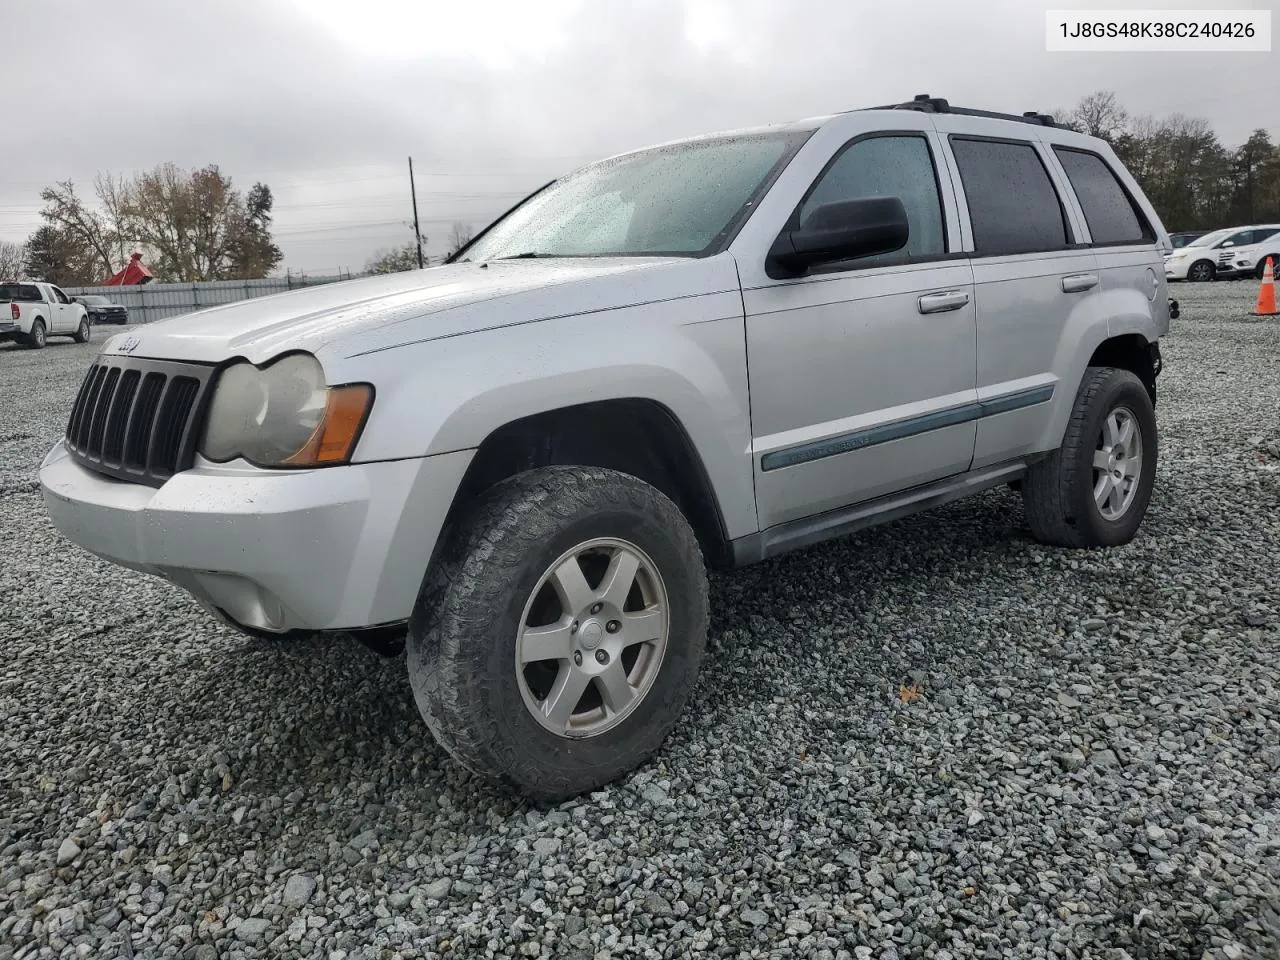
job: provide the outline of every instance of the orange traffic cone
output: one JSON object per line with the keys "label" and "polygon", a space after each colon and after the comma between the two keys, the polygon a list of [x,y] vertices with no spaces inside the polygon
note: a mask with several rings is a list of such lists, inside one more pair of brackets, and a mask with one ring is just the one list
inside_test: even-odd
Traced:
{"label": "orange traffic cone", "polygon": [[1255,309],[1252,313],[1257,316],[1274,316],[1278,314],[1275,289],[1275,281],[1272,258],[1268,256],[1265,267]]}

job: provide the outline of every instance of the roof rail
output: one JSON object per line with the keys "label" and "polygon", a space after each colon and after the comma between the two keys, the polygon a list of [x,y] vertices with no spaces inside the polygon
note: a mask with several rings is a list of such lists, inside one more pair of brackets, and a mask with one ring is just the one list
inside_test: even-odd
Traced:
{"label": "roof rail", "polygon": [[991,118],[1053,127],[1057,124],[1052,116],[1034,111],[1027,111],[1020,115],[1010,114],[952,106],[946,99],[932,97],[926,93],[915,96],[911,101],[866,109],[894,109],[913,110],[930,113],[944,113]]}

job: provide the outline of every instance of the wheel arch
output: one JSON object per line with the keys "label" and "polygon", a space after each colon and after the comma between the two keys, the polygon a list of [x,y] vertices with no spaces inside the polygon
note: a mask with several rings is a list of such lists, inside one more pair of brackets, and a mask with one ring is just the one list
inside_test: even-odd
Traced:
{"label": "wheel arch", "polygon": [[532,413],[497,426],[479,443],[453,499],[445,521],[446,528],[483,492],[508,477],[545,466],[568,465],[603,467],[632,475],[660,490],[678,506],[695,532],[708,563],[717,567],[732,564],[732,551],[722,506],[705,464],[686,426],[668,406],[648,397],[632,396],[594,400]]}
{"label": "wheel arch", "polygon": [[1053,400],[1053,410],[1034,448],[1034,452],[1047,453],[1058,448],[1063,441],[1080,386],[1086,380],[1090,367],[1111,366],[1131,371],[1141,380],[1154,404],[1156,399],[1156,378],[1160,371],[1157,331],[1149,315],[1129,314],[1129,323],[1091,321],[1082,316],[1079,321],[1082,328],[1072,331],[1070,323],[1059,346],[1059,360],[1055,362],[1055,369],[1061,371]]}
{"label": "wheel arch", "polygon": [[1160,371],[1158,347],[1140,333],[1126,333],[1104,339],[1092,352],[1087,367],[1114,367],[1132,372],[1141,380],[1155,406],[1157,397],[1156,379]]}

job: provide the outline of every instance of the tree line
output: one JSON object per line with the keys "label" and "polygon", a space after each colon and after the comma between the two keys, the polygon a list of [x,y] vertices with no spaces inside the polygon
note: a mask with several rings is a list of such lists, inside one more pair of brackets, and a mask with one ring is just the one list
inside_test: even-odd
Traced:
{"label": "tree line", "polygon": [[1054,113],[1059,124],[1106,140],[1143,188],[1168,231],[1209,230],[1254,223],[1280,222],[1280,150],[1266,129],[1256,129],[1243,144],[1231,149],[1218,139],[1207,120],[1178,113],[1162,119],[1128,113],[1113,91],[1098,91],[1083,98],[1074,108]]}
{"label": "tree line", "polygon": [[258,182],[243,194],[215,164],[191,171],[166,163],[128,178],[100,174],[93,183],[93,205],[68,179],[42,189],[41,223],[24,244],[0,243],[0,276],[22,273],[64,286],[98,285],[126,264],[135,250],[142,252],[145,264],[159,283],[264,278],[282,261],[283,254],[271,237],[272,194],[268,186]]}

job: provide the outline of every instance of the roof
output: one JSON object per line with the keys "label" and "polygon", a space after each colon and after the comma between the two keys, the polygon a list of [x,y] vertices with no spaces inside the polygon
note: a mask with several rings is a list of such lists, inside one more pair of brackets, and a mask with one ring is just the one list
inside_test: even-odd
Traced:
{"label": "roof", "polygon": [[[938,114],[952,114],[1002,120],[1053,128],[1069,136],[1075,132],[1057,125],[1052,116],[1034,111],[1026,111],[1021,114],[1011,114],[954,106],[944,99],[921,94],[909,101],[893,104],[857,108],[772,124],[729,129],[674,139],[623,152],[597,161],[613,160],[647,151],[717,139],[813,131],[839,116],[857,112],[890,112],[906,110]],[[1085,139],[1095,139],[1083,134],[1075,134]]]}

